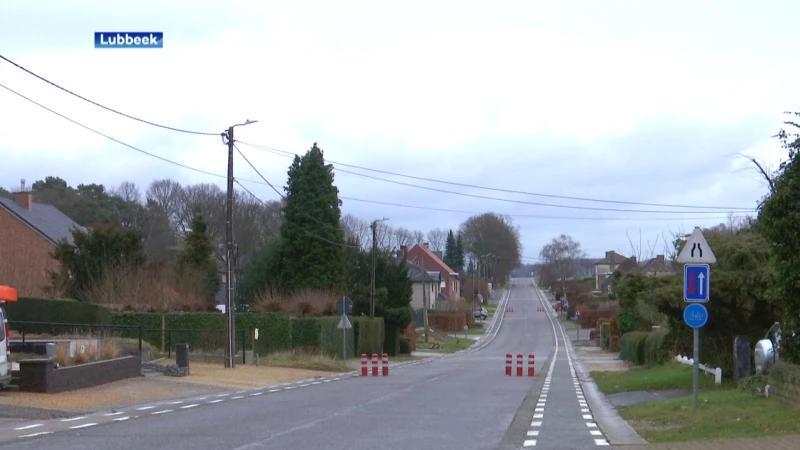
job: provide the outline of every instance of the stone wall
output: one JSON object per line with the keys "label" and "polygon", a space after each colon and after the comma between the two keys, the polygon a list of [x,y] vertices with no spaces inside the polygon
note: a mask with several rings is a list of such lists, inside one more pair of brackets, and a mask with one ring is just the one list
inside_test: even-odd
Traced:
{"label": "stone wall", "polygon": [[20,390],[30,392],[55,393],[92,387],[119,380],[141,376],[141,360],[139,356],[127,356],[110,360],[99,361],[78,365],[55,368],[55,361],[51,359],[33,359],[20,361]]}

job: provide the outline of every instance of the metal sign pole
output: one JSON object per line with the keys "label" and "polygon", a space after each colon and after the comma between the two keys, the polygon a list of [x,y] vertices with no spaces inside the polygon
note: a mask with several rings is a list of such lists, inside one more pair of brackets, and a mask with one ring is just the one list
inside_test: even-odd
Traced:
{"label": "metal sign pole", "polygon": [[693,404],[696,409],[699,405],[699,337],[699,328],[693,328],[693,336],[694,340],[693,345],[693,359],[694,357],[693,366]]}

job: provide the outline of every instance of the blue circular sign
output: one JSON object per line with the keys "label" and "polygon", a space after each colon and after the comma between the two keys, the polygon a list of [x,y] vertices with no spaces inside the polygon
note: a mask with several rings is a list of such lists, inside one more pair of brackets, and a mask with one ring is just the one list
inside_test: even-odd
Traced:
{"label": "blue circular sign", "polygon": [[708,322],[708,312],[706,308],[703,304],[693,303],[686,307],[683,314],[685,323],[692,328],[701,328]]}

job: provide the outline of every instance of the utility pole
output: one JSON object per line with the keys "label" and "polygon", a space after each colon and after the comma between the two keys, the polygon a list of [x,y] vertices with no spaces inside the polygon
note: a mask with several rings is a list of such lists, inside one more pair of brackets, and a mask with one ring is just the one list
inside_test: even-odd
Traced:
{"label": "utility pole", "polygon": [[427,282],[429,278],[429,276],[425,268],[424,260],[425,262],[425,259],[421,252],[420,254],[421,258],[421,262],[423,286],[423,308],[424,336],[424,342],[427,343],[429,342],[429,332],[428,311],[429,307],[428,284]]}
{"label": "utility pole", "polygon": [[235,314],[233,261],[234,249],[233,240],[234,172],[233,166],[234,158],[234,128],[258,122],[247,120],[243,123],[231,126],[222,135],[228,146],[228,162],[226,208],[226,302],[225,313],[226,317],[225,336],[224,364],[225,368],[234,368],[236,348],[235,341]]}
{"label": "utility pole", "polygon": [[387,217],[379,220],[374,220],[370,225],[372,232],[373,241],[372,246],[372,265],[371,269],[370,292],[370,317],[374,319],[375,309],[375,276],[377,252],[377,223],[389,220]]}

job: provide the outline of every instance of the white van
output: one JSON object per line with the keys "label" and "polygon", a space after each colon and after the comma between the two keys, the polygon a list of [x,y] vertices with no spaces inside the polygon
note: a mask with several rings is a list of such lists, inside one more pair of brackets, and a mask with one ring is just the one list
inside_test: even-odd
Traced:
{"label": "white van", "polygon": [[14,302],[18,301],[17,293],[16,289],[8,286],[0,286],[0,317],[2,320],[3,330],[0,334],[0,389],[9,385],[12,379],[12,366],[10,346],[8,321],[5,310],[1,305],[7,302]]}

